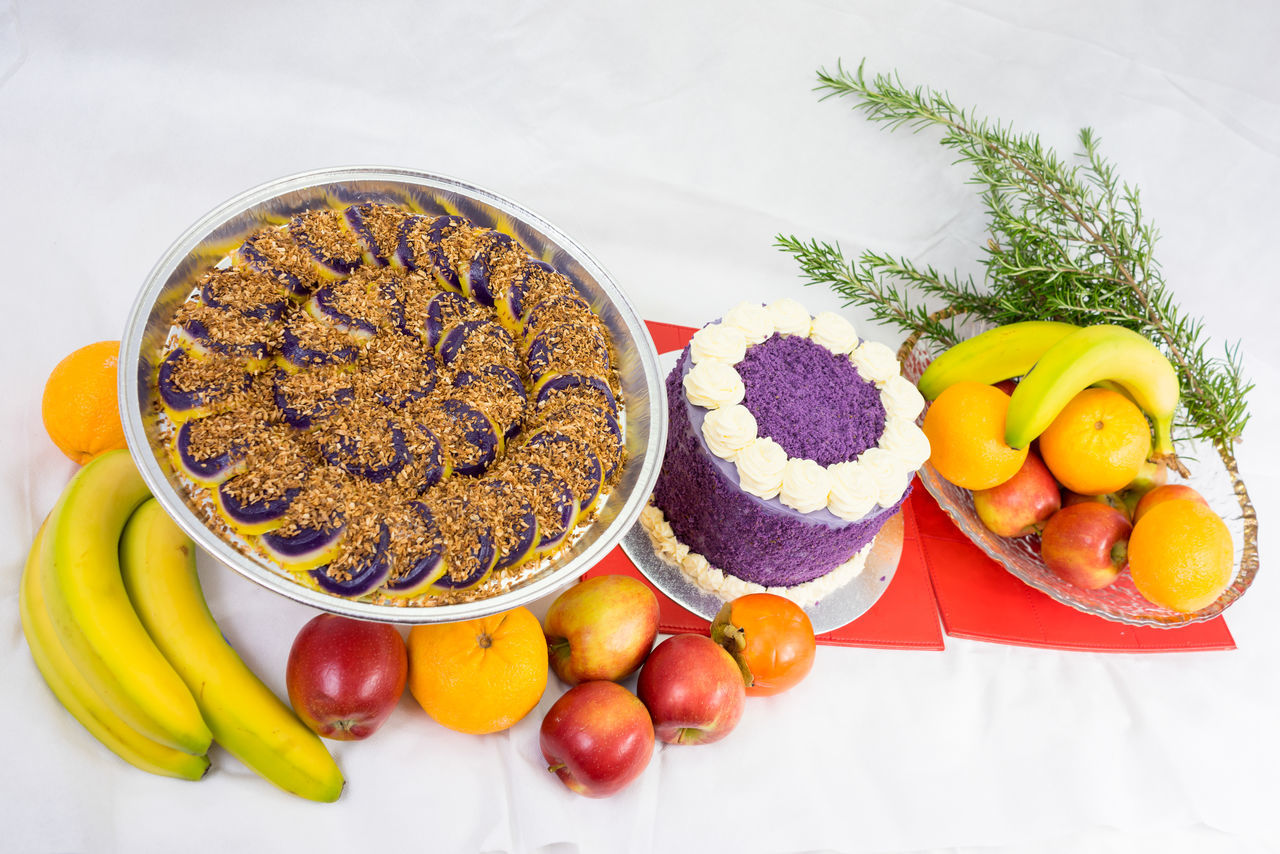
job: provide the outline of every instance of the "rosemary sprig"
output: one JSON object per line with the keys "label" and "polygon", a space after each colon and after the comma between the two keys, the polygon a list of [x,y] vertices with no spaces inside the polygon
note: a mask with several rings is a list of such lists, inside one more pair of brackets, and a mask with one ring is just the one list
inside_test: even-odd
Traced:
{"label": "rosemary sprig", "polygon": [[1118,179],[1114,166],[1099,153],[1097,138],[1088,127],[1079,131],[1080,150],[1068,164],[1034,135],[1020,133],[956,107],[946,94],[921,87],[909,90],[898,76],[876,75],[868,82],[861,65],[851,74],[839,63],[834,74],[820,69],[818,91],[829,97],[851,97],[869,119],[916,132],[933,126],[942,130],[941,144],[957,152],[958,160],[970,164],[989,218],[990,237],[984,254],[985,288],[966,277],[870,251],[848,261],[839,245],[778,235],[777,245],[795,257],[807,284],[823,284],[870,312],[875,320],[920,335],[941,350],[960,337],[951,318],[967,314],[995,324],[1035,318],[1084,324],[1113,323],[1133,329],[1155,341],[1177,369],[1182,389],[1178,434],[1206,439],[1225,449],[1239,437],[1248,419],[1246,397],[1253,385],[1244,379],[1238,344],[1225,346],[1222,357],[1210,356],[1202,322],[1185,316],[1173,299],[1152,252],[1159,234],[1143,217],[1138,190]]}

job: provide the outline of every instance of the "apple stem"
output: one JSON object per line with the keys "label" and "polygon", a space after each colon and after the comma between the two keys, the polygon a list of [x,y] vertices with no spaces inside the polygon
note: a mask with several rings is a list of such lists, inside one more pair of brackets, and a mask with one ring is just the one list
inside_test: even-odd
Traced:
{"label": "apple stem", "polygon": [[554,658],[561,659],[568,658],[570,651],[570,644],[567,638],[563,638],[547,644]]}
{"label": "apple stem", "polygon": [[563,763],[555,763],[547,766],[547,770],[552,773],[555,773],[562,769],[566,768],[566,765]]}

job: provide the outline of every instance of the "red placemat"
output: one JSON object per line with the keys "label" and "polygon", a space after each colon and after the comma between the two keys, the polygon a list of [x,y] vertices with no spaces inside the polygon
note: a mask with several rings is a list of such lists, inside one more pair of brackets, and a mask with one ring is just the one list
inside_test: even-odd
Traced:
{"label": "red placemat", "polygon": [[915,512],[919,536],[943,624],[948,635],[993,642],[1060,649],[1111,652],[1163,652],[1235,649],[1234,641],[1222,617],[1173,629],[1123,624],[1084,613],[1059,602],[1019,580],[969,541],[918,482],[908,502]]}

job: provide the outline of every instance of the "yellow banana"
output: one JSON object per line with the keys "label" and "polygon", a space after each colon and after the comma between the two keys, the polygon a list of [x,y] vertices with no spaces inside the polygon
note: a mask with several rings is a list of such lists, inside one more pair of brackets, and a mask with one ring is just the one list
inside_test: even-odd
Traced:
{"label": "yellow banana", "polygon": [[1083,328],[1064,338],[1044,353],[1013,393],[1006,419],[1006,442],[1014,448],[1023,448],[1043,432],[1070,400],[1084,388],[1103,380],[1115,383],[1151,418],[1155,429],[1153,458],[1173,457],[1172,420],[1179,398],[1179,384],[1176,372],[1168,360],[1151,341],[1140,334],[1119,326],[1099,324]]}
{"label": "yellow banana", "polygon": [[189,690],[149,637],[130,602],[121,577],[118,553],[120,535],[129,516],[150,494],[126,450],[104,453],[85,465],[68,484],[48,520],[41,569],[41,585],[49,619],[68,656],[95,691],[116,714],[136,730],[156,742],[196,755],[207,753],[212,737]]}
{"label": "yellow banana", "polygon": [[1049,348],[1080,328],[1072,324],[1049,321],[1026,321],[1002,325],[955,344],[936,358],[925,370],[918,383],[919,390],[926,399],[933,400],[950,385],[962,381],[990,384],[1025,375]]}
{"label": "yellow banana", "polygon": [[122,572],[128,592],[146,628],[194,694],[217,742],[256,772],[286,791],[312,800],[330,802],[339,798],[345,780],[322,741],[250,670],[223,637],[204,600],[196,568],[194,545],[153,498],[137,509],[126,525],[120,544]]}
{"label": "yellow banana", "polygon": [[55,697],[94,737],[121,758],[140,769],[155,774],[196,781],[204,776],[210,764],[206,756],[197,756],[162,745],[138,733],[111,710],[75,667],[55,633],[46,611],[39,564],[44,543],[45,526],[43,524],[31,548],[21,580],[19,606],[21,623],[34,661]]}

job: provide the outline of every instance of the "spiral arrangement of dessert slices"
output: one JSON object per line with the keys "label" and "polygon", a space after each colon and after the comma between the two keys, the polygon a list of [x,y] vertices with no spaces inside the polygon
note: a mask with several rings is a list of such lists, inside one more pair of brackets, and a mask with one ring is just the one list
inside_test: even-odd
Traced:
{"label": "spiral arrangement of dessert slices", "polygon": [[224,264],[208,272],[176,316],[171,343],[156,375],[159,397],[172,429],[168,440],[175,464],[226,526],[285,568],[336,595],[403,602],[445,601],[474,592],[493,574],[556,552],[579,522],[587,519],[616,476],[624,451],[614,353],[604,324],[567,278],[531,256],[512,237],[456,216],[423,216],[387,204],[363,203],[340,209],[311,210],[251,235]]}
{"label": "spiral arrangement of dessert slices", "polygon": [[320,739],[248,668],[223,637],[206,606],[195,569],[195,546],[151,497],[127,451],[117,449],[95,458],[74,476],[34,540],[21,581],[20,610],[22,625],[34,660],[55,696],[92,735],[123,759],[148,773],[198,781],[211,767],[206,752],[214,740],[267,780],[294,794],[316,801],[336,801],[344,786],[342,774]]}

